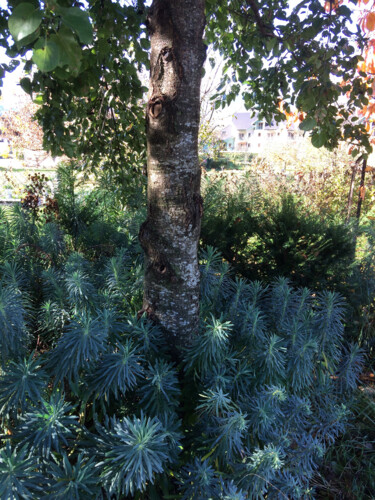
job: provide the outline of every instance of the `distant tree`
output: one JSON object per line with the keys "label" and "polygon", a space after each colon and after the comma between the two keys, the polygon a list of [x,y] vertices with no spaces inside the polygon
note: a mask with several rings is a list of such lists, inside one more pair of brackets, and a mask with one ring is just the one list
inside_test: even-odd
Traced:
{"label": "distant tree", "polygon": [[0,117],[0,126],[4,135],[10,140],[13,148],[17,150],[28,149],[35,151],[43,151],[43,129],[37,121],[35,115],[38,109],[38,105],[34,104],[28,99],[29,102],[25,102],[20,108],[13,110],[6,110]]}

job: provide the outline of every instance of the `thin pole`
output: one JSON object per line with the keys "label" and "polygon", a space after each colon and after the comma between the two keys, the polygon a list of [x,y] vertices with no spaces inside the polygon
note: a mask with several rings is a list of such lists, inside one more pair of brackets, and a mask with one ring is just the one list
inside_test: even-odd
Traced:
{"label": "thin pole", "polygon": [[364,201],[365,193],[365,176],[367,164],[367,159],[364,159],[363,162],[361,172],[361,179],[360,184],[359,193],[356,216],[359,223],[359,220],[361,212],[362,202]]}
{"label": "thin pole", "polygon": [[351,220],[350,219],[351,210],[352,206],[354,189],[356,172],[357,172],[357,164],[356,162],[352,168],[351,180],[350,184],[350,188],[348,196],[347,213],[346,221],[347,223]]}

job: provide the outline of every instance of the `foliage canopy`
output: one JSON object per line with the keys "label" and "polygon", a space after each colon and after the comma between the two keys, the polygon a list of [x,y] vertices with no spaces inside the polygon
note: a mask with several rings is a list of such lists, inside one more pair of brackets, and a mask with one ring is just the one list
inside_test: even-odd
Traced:
{"label": "foliage canopy", "polygon": [[[41,4],[38,0],[8,1],[8,8],[1,10],[0,43],[13,60],[10,64],[2,64],[2,76],[19,64],[19,56],[25,57],[24,68],[30,74],[21,80],[21,86],[41,104],[38,116],[45,132],[45,146],[55,154],[64,153],[70,156],[83,156],[88,164],[120,170],[123,164],[130,165],[122,180],[130,182],[133,168],[141,163],[144,140],[144,126],[140,102],[145,90],[139,75],[148,65],[147,10],[144,0],[122,3],[93,0],[83,3],[70,0],[50,0]],[[218,1],[206,0],[207,26],[205,40],[221,53],[225,61],[224,74],[217,96],[217,105],[227,105],[242,91],[247,107],[257,110],[270,121],[274,115],[278,121],[286,118],[278,108],[282,100],[287,112],[293,105],[304,115],[300,128],[310,133],[314,146],[335,148],[342,139],[351,144],[356,153],[369,154],[371,148],[365,123],[358,119],[358,111],[371,104],[372,82],[363,65],[363,54],[368,42],[360,26],[353,22],[356,2],[338,3],[316,0],[302,1],[290,8],[288,1]]]}

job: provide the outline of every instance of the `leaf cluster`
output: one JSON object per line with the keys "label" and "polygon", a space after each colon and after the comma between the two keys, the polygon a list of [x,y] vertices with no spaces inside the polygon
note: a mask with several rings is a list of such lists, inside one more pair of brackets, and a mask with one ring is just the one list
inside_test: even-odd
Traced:
{"label": "leaf cluster", "polygon": [[360,28],[353,26],[353,11],[349,6],[341,4],[326,10],[324,4],[318,0],[298,3],[291,8],[288,2],[268,1],[249,2],[245,5],[235,0],[229,3],[209,0],[207,4],[208,16],[207,42],[212,44],[226,60],[222,82],[215,97],[218,107],[230,104],[241,91],[248,109],[255,109],[270,123],[274,117],[277,121],[285,120],[285,115],[276,109],[282,100],[287,111],[293,106],[306,114],[300,126],[305,132],[309,132],[314,146],[335,149],[343,138],[355,147],[354,156],[361,154],[368,155],[372,150],[369,136],[361,120],[351,120],[370,100],[372,91],[364,76],[368,76],[357,71],[358,63],[362,61],[361,50],[366,45],[365,37]]}
{"label": "leaf cluster", "polygon": [[44,131],[43,147],[55,156],[64,154],[70,158],[79,158],[84,162],[86,171],[111,173],[119,187],[126,185],[135,191],[139,187],[144,158],[145,128],[141,101],[145,90],[138,73],[147,66],[149,43],[144,34],[145,17],[143,3],[139,1],[136,7],[130,4],[90,1],[85,5],[69,0],[42,2],[35,0],[26,0],[22,2],[8,2],[8,9],[2,9],[1,43],[14,63],[4,65],[4,69],[10,71],[19,63],[19,57],[24,57],[24,71],[26,75],[20,82],[21,87],[40,105],[36,116]]}

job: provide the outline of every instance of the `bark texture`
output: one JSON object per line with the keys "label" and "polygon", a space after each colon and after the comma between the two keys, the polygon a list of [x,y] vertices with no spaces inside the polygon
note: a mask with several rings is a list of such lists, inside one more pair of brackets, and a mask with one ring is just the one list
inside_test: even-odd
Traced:
{"label": "bark texture", "polygon": [[140,241],[145,253],[145,281],[143,310],[155,321],[161,325],[169,339],[170,345],[178,350],[189,342],[193,332],[197,330],[199,318],[199,275],[197,253],[202,211],[202,200],[200,194],[200,171],[198,161],[198,141],[200,98],[200,85],[205,52],[205,47],[202,40],[205,20],[204,0],[154,0],[149,13],[148,22],[151,44],[150,75],[150,89],[147,107],[148,189],[148,215],[140,230]]}

